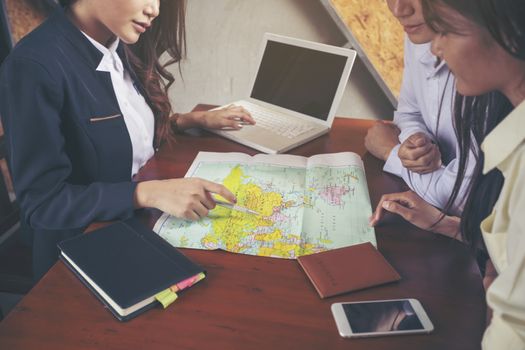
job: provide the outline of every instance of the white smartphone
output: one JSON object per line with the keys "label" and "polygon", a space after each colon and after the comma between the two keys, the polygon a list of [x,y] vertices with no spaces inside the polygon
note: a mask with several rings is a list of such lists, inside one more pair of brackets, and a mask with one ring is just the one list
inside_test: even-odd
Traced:
{"label": "white smartphone", "polygon": [[392,300],[383,300],[352,302],[338,303],[332,304],[331,308],[339,333],[343,337],[368,337],[388,335],[396,335],[422,333],[430,333],[434,328],[430,320],[419,301],[415,299],[394,299]]}

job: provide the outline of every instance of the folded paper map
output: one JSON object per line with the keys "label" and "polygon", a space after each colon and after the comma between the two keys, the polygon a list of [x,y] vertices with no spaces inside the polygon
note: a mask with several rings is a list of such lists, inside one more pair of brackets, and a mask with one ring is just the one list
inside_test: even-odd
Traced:
{"label": "folded paper map", "polygon": [[250,214],[218,206],[206,217],[194,222],[180,219],[164,213],[155,225],[154,231],[174,246],[201,249],[221,249],[236,253],[293,259],[300,256],[365,242],[376,244],[374,229],[368,226],[368,219],[372,213],[363,164],[359,156],[350,152],[316,155],[309,158],[291,155],[272,155],[260,154],[253,156],[241,153],[222,153],[200,152],[185,177],[198,177],[223,184],[236,195],[238,205],[256,211],[261,215]]}

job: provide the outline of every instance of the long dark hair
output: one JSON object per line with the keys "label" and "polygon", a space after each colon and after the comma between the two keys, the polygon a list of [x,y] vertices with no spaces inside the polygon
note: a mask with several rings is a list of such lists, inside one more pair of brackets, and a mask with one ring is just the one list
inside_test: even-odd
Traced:
{"label": "long dark hair", "polygon": [[[461,219],[461,233],[464,240],[474,249],[482,247],[480,224],[482,220],[490,214],[499,196],[503,183],[503,176],[499,170],[495,169],[484,175],[482,173],[484,157],[478,150],[486,135],[496,126],[512,111],[513,107],[509,100],[500,91],[493,91],[480,96],[464,96],[456,94],[454,110],[455,125],[460,151],[460,155],[458,175],[447,208],[451,205],[457,197],[466,172],[466,165],[471,150],[476,157],[476,165],[468,191],[468,195]],[[518,0],[422,0],[423,10],[426,22],[436,32],[442,32],[461,33],[455,24],[440,16],[441,6],[449,7],[488,31],[496,42],[512,55],[525,61],[525,4]]]}
{"label": "long dark hair", "polygon": [[[160,12],[158,17],[152,22],[152,26],[144,33],[140,37],[137,43],[130,45],[123,44],[128,61],[144,88],[148,102],[153,111],[155,118],[155,146],[159,146],[164,141],[172,141],[174,137],[170,116],[172,115],[172,107],[168,95],[168,90],[175,80],[173,75],[165,68],[171,64],[180,62],[186,55],[186,41],[185,22],[186,0],[160,0]],[[67,7],[78,0],[58,0],[61,6]],[[170,56],[165,63],[160,63],[160,56],[166,52]]]}
{"label": "long dark hair", "polygon": [[467,188],[467,198],[461,219],[461,232],[463,240],[474,249],[483,249],[483,243],[481,239],[480,222],[490,214],[499,196],[503,183],[503,176],[497,168],[484,175],[483,171],[484,157],[479,148],[485,137],[513,108],[511,104],[505,96],[499,92],[495,91],[481,96],[469,97],[456,94],[454,109],[454,120],[460,151],[457,178],[447,206],[452,204],[459,194],[459,191],[465,176],[468,159],[472,154],[476,158],[471,181]]}

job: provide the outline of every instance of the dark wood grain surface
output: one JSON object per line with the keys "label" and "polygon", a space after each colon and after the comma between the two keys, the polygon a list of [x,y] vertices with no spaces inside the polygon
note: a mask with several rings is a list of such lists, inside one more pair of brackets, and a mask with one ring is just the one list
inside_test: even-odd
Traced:
{"label": "dark wood grain surface", "polygon": [[[400,282],[321,300],[296,261],[252,256],[216,251],[181,249],[188,257],[207,268],[207,278],[184,294],[166,310],[153,309],[126,323],[119,323],[62,263],[58,262],[0,324],[0,349],[285,349],[478,349],[484,327],[485,313],[484,293],[475,260],[463,245],[450,239],[418,229],[396,217],[389,217],[384,225],[376,229],[378,248],[402,276]],[[418,298],[436,327],[433,334],[345,340],[339,336],[330,312],[332,302],[400,298]],[[365,152],[363,138],[372,121],[336,118],[331,133],[289,152],[306,156],[319,153],[354,151],[364,158],[372,204],[376,204],[381,194],[403,190],[402,181],[381,172],[382,163]],[[173,148],[165,147],[142,169],[137,180],[182,177],[199,151],[243,152],[255,155],[253,150],[205,132],[195,132],[193,136],[179,135]],[[141,215],[151,225],[159,215],[158,211],[146,210]],[[348,269],[361,269],[367,266],[348,266]]]}

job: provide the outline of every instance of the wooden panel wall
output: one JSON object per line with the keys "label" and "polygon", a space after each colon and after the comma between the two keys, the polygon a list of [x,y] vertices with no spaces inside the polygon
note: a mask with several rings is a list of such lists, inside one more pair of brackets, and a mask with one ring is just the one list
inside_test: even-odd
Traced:
{"label": "wooden panel wall", "polygon": [[[45,14],[38,11],[32,6],[28,0],[4,0],[13,42],[15,44],[24,36],[41,23],[46,18]],[[5,159],[0,159],[0,170],[2,173],[6,183],[7,188],[13,198],[14,196],[12,183]],[[0,122],[0,135],[3,135],[3,129]]]}
{"label": "wooden panel wall", "polygon": [[402,78],[403,64],[403,31],[401,26],[389,10],[385,0],[331,0],[332,4],[355,38],[359,43],[374,66],[395,96],[399,97]]}
{"label": "wooden panel wall", "polygon": [[11,32],[14,43],[18,42],[21,38],[41,23],[45,18],[45,14],[39,12],[34,9],[28,0],[5,0],[7,13],[11,26]]}

